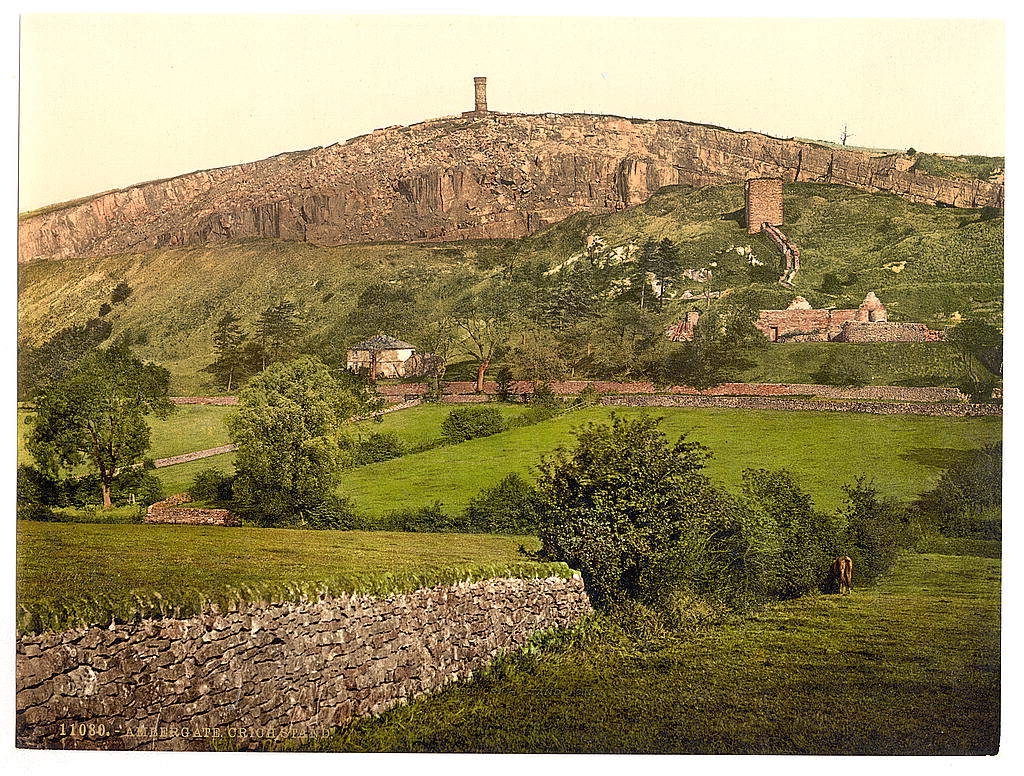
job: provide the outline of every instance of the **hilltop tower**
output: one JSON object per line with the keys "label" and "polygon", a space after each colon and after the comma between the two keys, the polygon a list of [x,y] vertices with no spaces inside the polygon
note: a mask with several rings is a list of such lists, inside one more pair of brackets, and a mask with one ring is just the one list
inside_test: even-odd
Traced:
{"label": "hilltop tower", "polygon": [[475,108],[473,112],[480,113],[488,113],[486,93],[486,77],[474,77]]}
{"label": "hilltop tower", "polygon": [[745,187],[745,212],[747,229],[749,234],[759,234],[765,224],[776,227],[783,225],[783,182],[781,178],[755,178],[746,180]]}

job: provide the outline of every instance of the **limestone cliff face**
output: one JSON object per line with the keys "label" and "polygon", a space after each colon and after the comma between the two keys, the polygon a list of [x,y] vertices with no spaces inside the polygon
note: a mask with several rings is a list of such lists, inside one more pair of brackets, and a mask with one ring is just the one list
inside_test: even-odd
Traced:
{"label": "limestone cliff face", "polygon": [[605,116],[544,114],[493,114],[433,120],[410,126],[382,129],[338,145],[279,155],[262,161],[194,173],[107,193],[20,219],[19,262],[140,251],[165,246],[200,245],[237,238],[270,237],[327,245],[382,240],[420,241],[522,236],[579,211],[606,212],[642,203],[660,187],[672,184],[708,185],[735,182],[754,176],[780,176],[787,180],[844,184],[873,192],[890,192],[912,201],[961,207],[1003,206],[1004,186],[995,182],[952,180],[910,172],[911,159],[901,156],[879,156],[670,120],[644,121]]}

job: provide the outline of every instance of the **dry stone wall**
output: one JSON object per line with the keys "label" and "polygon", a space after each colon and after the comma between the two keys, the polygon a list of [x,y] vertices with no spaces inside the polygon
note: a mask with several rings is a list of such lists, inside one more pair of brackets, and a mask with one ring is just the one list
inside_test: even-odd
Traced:
{"label": "dry stone wall", "polygon": [[602,398],[602,404],[610,406],[643,407],[681,407],[724,408],[843,412],[857,412],[888,415],[917,415],[954,417],[1002,416],[1002,406],[995,404],[944,404],[902,403],[890,401],[858,401],[810,400],[782,397],[720,397],[673,395],[636,395],[632,396],[607,396]]}
{"label": "dry stone wall", "polygon": [[147,620],[139,623],[18,637],[16,662],[17,745],[38,748],[189,749],[206,747],[209,739],[228,739],[245,749],[272,738],[314,735],[351,717],[377,713],[413,697],[470,676],[503,651],[520,647],[538,630],[568,626],[592,611],[580,578],[496,579],[425,589],[384,599],[350,596],[274,604],[239,604],[235,610],[183,619]]}
{"label": "dry stone wall", "polygon": [[718,185],[758,177],[849,185],[869,192],[889,192],[913,201],[962,207],[1003,206],[1003,184],[972,180],[954,180],[912,172],[913,158],[901,154],[882,156],[673,120],[646,121],[610,116],[549,114],[531,115],[490,112],[479,116],[441,118],[403,127],[390,127],[328,147],[281,154],[268,159],[150,182],[42,210],[19,220],[19,262],[135,252],[170,246],[207,245],[240,238],[273,238],[329,245],[369,241],[453,240],[520,237],[579,212],[611,212],[645,202],[660,187],[673,184]]}

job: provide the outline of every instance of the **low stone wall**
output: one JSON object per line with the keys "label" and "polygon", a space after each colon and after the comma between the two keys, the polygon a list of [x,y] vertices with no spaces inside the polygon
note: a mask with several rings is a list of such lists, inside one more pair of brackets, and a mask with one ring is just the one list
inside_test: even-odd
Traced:
{"label": "low stone wall", "polygon": [[896,414],[953,417],[1002,416],[1002,406],[991,404],[939,404],[856,401],[812,400],[782,397],[720,397],[673,395],[635,395],[631,396],[607,396],[602,398],[602,404],[610,406],[643,407],[682,407],[760,409],[811,411],[857,412],[890,415]]}
{"label": "low stone wall", "polygon": [[207,405],[234,406],[238,404],[238,396],[215,396],[213,397],[170,397],[171,402],[176,405],[185,405],[198,404]]}
{"label": "low stone wall", "polygon": [[[660,387],[651,382],[634,382],[580,381],[554,381],[549,384],[555,394],[561,396],[576,396],[589,387],[597,393],[626,395],[659,394],[704,396],[812,396],[821,398],[929,402],[966,402],[966,398],[957,388],[886,386],[844,387],[808,384],[728,383],[702,390],[689,386]],[[444,384],[443,402],[482,402],[498,394],[497,382],[486,381],[484,394],[475,393],[475,383],[455,382]],[[511,396],[519,398],[532,394],[535,384],[531,381],[513,381],[509,390]],[[379,386],[379,393],[391,397],[398,397],[396,390],[401,389],[403,395],[415,393],[416,384],[396,386]],[[427,393],[427,386],[422,385],[422,394]]]}
{"label": "low stone wall", "polygon": [[234,451],[237,445],[231,444],[221,446],[204,450],[196,451],[176,456],[154,460],[154,468],[160,468],[178,464],[215,456]]}
{"label": "low stone wall", "polygon": [[190,493],[178,493],[148,507],[144,522],[158,524],[207,525],[224,526],[233,526],[239,524],[238,517],[229,510],[219,509],[192,508],[180,506],[191,501]]}
{"label": "low stone wall", "polygon": [[274,604],[242,604],[228,613],[209,612],[193,618],[149,620],[131,624],[18,637],[16,660],[16,745],[36,748],[203,749],[211,738],[229,739],[246,749],[267,739],[312,735],[354,716],[377,713],[413,697],[467,677],[503,651],[521,647],[536,630],[568,626],[592,611],[580,578],[497,579],[430,588],[382,599],[350,596]]}
{"label": "low stone wall", "polygon": [[888,321],[878,322],[846,321],[843,325],[841,332],[835,337],[835,341],[853,343],[892,342],[924,342],[928,340],[929,327],[921,323],[897,322]]}

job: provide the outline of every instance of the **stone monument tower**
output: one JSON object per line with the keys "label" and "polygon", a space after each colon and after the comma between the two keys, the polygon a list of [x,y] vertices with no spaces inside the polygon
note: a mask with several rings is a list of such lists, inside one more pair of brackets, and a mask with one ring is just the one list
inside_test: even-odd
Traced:
{"label": "stone monument tower", "polygon": [[475,101],[475,107],[474,112],[479,113],[484,113],[488,112],[486,94],[486,77],[474,77]]}

